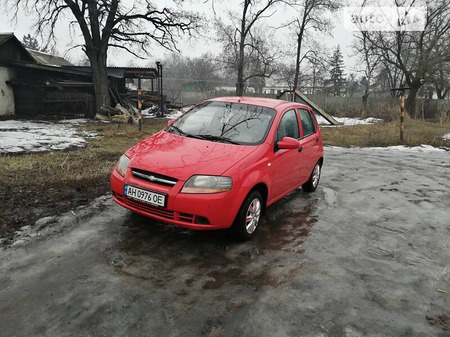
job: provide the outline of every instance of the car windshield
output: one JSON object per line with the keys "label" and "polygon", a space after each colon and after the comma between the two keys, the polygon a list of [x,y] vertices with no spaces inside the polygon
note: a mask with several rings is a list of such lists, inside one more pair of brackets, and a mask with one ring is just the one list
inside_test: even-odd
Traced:
{"label": "car windshield", "polygon": [[261,144],[265,138],[276,113],[274,109],[253,105],[239,103],[223,102],[207,102],[193,108],[193,109],[182,116],[166,129],[166,131],[176,133],[183,136],[236,144],[249,145],[254,145]]}

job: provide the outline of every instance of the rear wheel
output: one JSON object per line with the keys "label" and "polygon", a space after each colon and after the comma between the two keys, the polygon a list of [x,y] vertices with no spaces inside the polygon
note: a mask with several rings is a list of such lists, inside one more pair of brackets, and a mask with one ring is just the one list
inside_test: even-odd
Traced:
{"label": "rear wheel", "polygon": [[237,238],[241,240],[248,240],[252,238],[259,224],[262,213],[263,204],[263,200],[262,196],[260,192],[256,190],[250,192],[244,201],[234,222],[233,227],[234,232]]}
{"label": "rear wheel", "polygon": [[319,183],[321,172],[321,164],[320,162],[321,161],[317,162],[311,174],[309,179],[306,183],[302,185],[303,190],[307,192],[311,192],[315,191]]}

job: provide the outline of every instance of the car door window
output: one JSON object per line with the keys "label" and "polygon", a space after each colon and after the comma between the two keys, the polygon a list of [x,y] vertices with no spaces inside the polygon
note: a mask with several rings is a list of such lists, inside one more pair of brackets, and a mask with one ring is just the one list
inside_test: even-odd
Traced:
{"label": "car door window", "polygon": [[276,141],[280,141],[283,137],[291,137],[295,139],[299,139],[299,127],[297,117],[295,110],[289,110],[283,116],[278,128],[277,133]]}
{"label": "car door window", "polygon": [[315,133],[315,126],[310,114],[308,110],[299,109],[300,115],[303,131],[303,137],[306,137],[310,135]]}

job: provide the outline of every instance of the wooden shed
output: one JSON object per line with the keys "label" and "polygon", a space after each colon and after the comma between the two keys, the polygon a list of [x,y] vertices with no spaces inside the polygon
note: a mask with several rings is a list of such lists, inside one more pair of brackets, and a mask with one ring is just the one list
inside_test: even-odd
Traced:
{"label": "wooden shed", "polygon": [[[0,34],[0,98],[0,116],[5,115],[39,116],[43,115],[66,116],[82,115],[86,117],[93,117],[95,113],[95,99],[91,67],[77,67],[61,57],[38,51],[25,48],[21,42],[12,33]],[[125,85],[126,79],[134,77],[153,80],[158,78],[159,74],[157,70],[153,68],[108,67],[108,76],[112,103],[120,102],[122,97],[128,94]]]}

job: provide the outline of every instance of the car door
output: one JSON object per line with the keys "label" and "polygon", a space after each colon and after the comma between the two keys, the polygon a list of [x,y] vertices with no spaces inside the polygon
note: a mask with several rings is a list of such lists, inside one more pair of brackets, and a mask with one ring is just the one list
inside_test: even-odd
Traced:
{"label": "car door", "polygon": [[318,127],[312,114],[312,111],[305,109],[302,108],[298,109],[300,117],[301,123],[301,132],[300,145],[302,149],[301,152],[303,154],[302,161],[302,167],[300,173],[300,179],[302,184],[308,180],[315,165],[319,158],[318,154],[320,151],[320,141],[318,131]]}
{"label": "car door", "polygon": [[271,199],[277,199],[283,196],[297,187],[300,183],[299,176],[301,158],[301,153],[298,152],[298,149],[278,149],[275,144],[284,137],[291,137],[296,139],[300,139],[300,130],[297,113],[295,109],[290,109],[284,113],[279,123],[274,141],[274,155],[272,163],[273,167],[273,174]]}

